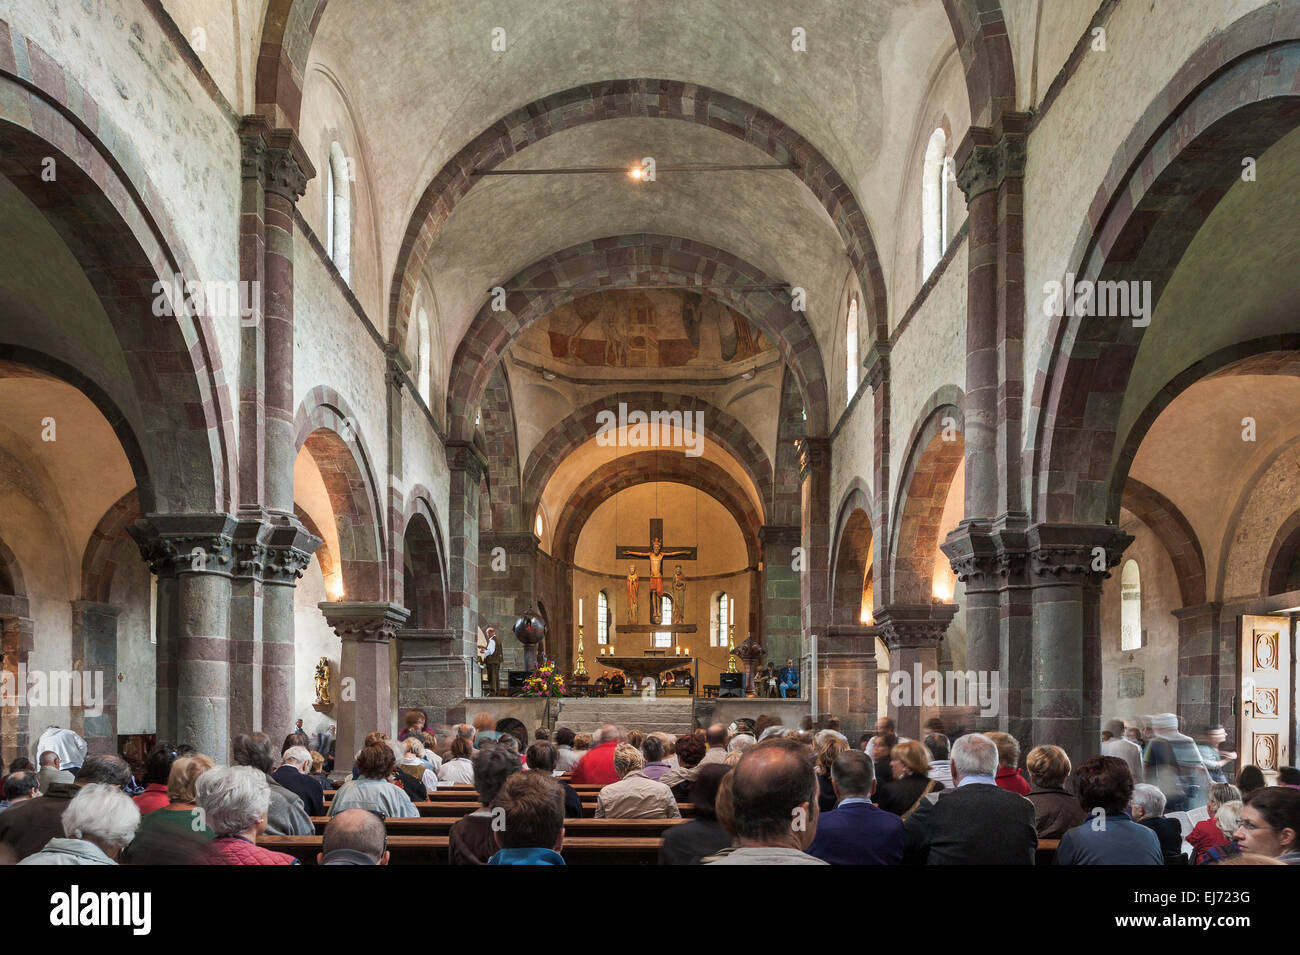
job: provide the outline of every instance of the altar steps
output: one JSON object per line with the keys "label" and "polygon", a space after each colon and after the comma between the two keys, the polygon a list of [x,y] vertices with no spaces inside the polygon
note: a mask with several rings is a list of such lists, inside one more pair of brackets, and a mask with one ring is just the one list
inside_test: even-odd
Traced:
{"label": "altar steps", "polygon": [[624,699],[612,698],[561,698],[552,702],[559,712],[554,718],[554,725],[568,727],[577,732],[592,732],[607,723],[622,726],[625,730],[640,729],[645,732],[661,730],[676,735],[685,735],[694,731],[694,698],[668,699],[646,699],[636,696]]}

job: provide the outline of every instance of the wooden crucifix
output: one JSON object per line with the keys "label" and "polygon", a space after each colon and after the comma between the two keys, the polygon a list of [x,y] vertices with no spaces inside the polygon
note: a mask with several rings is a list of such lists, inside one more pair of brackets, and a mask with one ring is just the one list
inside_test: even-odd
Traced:
{"label": "wooden crucifix", "polygon": [[697,560],[697,549],[693,547],[668,547],[663,544],[663,519],[652,518],[649,522],[649,533],[650,543],[648,548],[640,549],[625,545],[616,545],[616,560],[631,559],[648,559],[650,563],[650,620],[652,624],[659,624],[664,593],[662,568],[664,557],[675,557],[688,560]]}

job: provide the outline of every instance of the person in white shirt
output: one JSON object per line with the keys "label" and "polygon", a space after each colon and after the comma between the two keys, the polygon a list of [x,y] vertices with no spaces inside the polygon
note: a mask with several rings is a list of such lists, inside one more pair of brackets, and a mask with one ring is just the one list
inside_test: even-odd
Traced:
{"label": "person in white shirt", "polygon": [[461,784],[472,785],[474,781],[474,771],[471,757],[473,749],[469,741],[458,735],[451,745],[449,757],[443,764],[437,774],[438,782],[450,785]]}
{"label": "person in white shirt", "polygon": [[1125,760],[1129,767],[1135,783],[1141,783],[1144,779],[1144,771],[1142,757],[1142,747],[1125,736],[1125,726],[1123,720],[1115,719],[1106,723],[1102,735],[1101,754],[1107,756],[1114,756]]}
{"label": "person in white shirt", "polygon": [[418,736],[409,736],[402,742],[403,754],[399,764],[403,771],[422,781],[428,792],[434,792],[437,788],[438,778],[435,771],[428,766],[424,759],[425,749],[423,742]]}
{"label": "person in white shirt", "polygon": [[950,744],[946,735],[933,733],[924,738],[923,743],[931,756],[928,778],[942,783],[945,790],[953,789],[953,784],[950,763]]}
{"label": "person in white shirt", "polygon": [[583,754],[573,750],[573,743],[576,735],[572,729],[565,727],[558,727],[555,732],[555,741],[557,753],[556,771],[562,773],[571,771],[577,765]]}

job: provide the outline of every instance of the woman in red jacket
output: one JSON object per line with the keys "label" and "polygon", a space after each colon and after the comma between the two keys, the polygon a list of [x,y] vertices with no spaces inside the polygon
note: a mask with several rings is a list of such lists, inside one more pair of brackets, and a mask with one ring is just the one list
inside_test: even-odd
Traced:
{"label": "woman in red jacket", "polygon": [[267,829],[270,793],[265,774],[251,767],[233,766],[214,768],[202,774],[195,782],[196,800],[207,824],[216,837],[206,845],[199,859],[199,864],[218,865],[285,865],[300,864],[299,860],[288,854],[269,850],[256,844],[256,840]]}
{"label": "woman in red jacket", "polygon": [[1194,850],[1193,859],[1197,860],[1210,849],[1226,845],[1230,840],[1221,830],[1216,821],[1217,812],[1228,801],[1239,801],[1243,798],[1237,787],[1228,783],[1214,783],[1210,789],[1207,806],[1210,818],[1198,822],[1187,835],[1186,840]]}
{"label": "woman in red jacket", "polygon": [[991,732],[986,734],[997,746],[999,757],[999,765],[995,780],[998,787],[1027,797],[1032,787],[1019,769],[1020,746],[1015,737],[1007,733]]}

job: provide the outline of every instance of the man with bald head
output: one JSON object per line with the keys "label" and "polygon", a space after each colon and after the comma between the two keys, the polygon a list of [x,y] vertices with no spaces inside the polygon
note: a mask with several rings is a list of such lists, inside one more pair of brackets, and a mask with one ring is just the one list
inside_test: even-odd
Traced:
{"label": "man with bald head", "polygon": [[741,846],[707,863],[715,865],[827,865],[806,852],[816,835],[818,785],[811,755],[805,746],[793,740],[774,738],[748,748],[733,772],[732,785],[733,815]]}
{"label": "man with bald head", "polygon": [[386,830],[384,821],[371,811],[357,808],[342,811],[332,817],[325,830],[322,842],[322,852],[317,855],[317,862],[321,865],[389,865],[389,853],[386,847]]}
{"label": "man with bald head", "polygon": [[598,784],[602,786],[620,781],[622,777],[617,771],[614,764],[614,751],[618,744],[626,740],[626,733],[621,727],[606,723],[593,736],[593,745],[572,770],[571,784]]}

